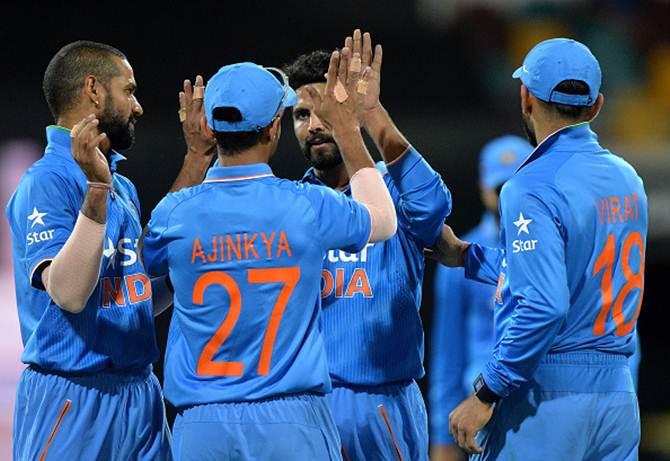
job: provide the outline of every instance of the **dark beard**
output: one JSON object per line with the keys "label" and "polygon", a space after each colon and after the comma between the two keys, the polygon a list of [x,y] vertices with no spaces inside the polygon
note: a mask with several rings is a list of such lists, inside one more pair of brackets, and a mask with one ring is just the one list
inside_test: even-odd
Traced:
{"label": "dark beard", "polygon": [[[332,137],[320,134],[316,134],[308,138],[301,150],[309,165],[317,170],[329,170],[342,164],[343,160],[340,152]],[[315,140],[319,139],[323,142],[332,142],[335,147],[335,149],[332,155],[321,156],[313,159],[310,153],[310,148]]]}
{"label": "dark beard", "polygon": [[538,144],[536,135],[531,125],[529,116],[523,113],[522,114],[522,122],[525,133],[529,142],[533,147],[537,147]]}
{"label": "dark beard", "polygon": [[107,104],[105,108],[98,118],[99,120],[99,131],[105,133],[110,142],[111,148],[115,150],[123,150],[128,149],[134,144],[135,138],[134,124],[135,120],[132,116],[126,122],[121,115],[113,111],[111,104]]}

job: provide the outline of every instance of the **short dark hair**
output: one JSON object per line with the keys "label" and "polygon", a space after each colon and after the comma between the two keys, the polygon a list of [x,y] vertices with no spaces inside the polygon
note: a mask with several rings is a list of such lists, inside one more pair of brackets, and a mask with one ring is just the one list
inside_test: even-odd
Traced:
{"label": "short dark hair", "polygon": [[253,147],[259,143],[261,135],[261,131],[225,132],[214,131],[214,133],[217,143],[221,150],[223,155],[228,156],[233,156]]}
{"label": "short dark hair", "polygon": [[297,89],[304,85],[316,83],[325,83],[326,79],[325,75],[328,70],[331,54],[324,50],[318,50],[310,53],[300,55],[291,63],[284,66],[283,70],[289,78],[289,82],[292,88]]}
{"label": "short dark hair", "polygon": [[43,90],[48,106],[55,120],[72,107],[76,100],[84,80],[87,75],[95,75],[103,85],[108,84],[110,79],[120,74],[119,68],[109,57],[116,56],[126,60],[125,55],[117,49],[108,45],[92,41],[80,40],[64,46],[53,56],[46,69],[43,81]]}
{"label": "short dark hair", "polygon": [[[560,117],[572,120],[578,120],[584,118],[588,113],[592,106],[580,106],[549,102],[547,105],[551,107]],[[573,95],[589,95],[589,87],[585,82],[578,80],[564,80],[557,85],[554,90],[563,93]]]}
{"label": "short dark hair", "polygon": [[[261,131],[256,131],[228,132],[213,131],[218,144],[222,151],[223,155],[229,156],[233,156],[253,147],[259,143]],[[213,111],[212,117],[216,120],[230,122],[239,122],[243,120],[241,112],[236,107],[216,107]]]}

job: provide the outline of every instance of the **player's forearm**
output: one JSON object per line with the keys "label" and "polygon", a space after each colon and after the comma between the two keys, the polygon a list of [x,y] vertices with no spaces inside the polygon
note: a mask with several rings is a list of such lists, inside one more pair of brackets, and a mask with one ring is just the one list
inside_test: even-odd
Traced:
{"label": "player's forearm", "polygon": [[190,187],[200,184],[203,180],[212,160],[212,156],[199,153],[194,153],[190,151],[185,155],[183,165],[175,181],[170,189],[170,192],[175,192],[183,188]]}
{"label": "player's forearm", "polygon": [[104,189],[95,188],[89,187],[85,196],[84,201],[80,210],[82,214],[99,224],[106,224],[106,215],[108,191]]}
{"label": "player's forearm", "polygon": [[161,314],[173,304],[173,289],[168,276],[160,276],[162,277],[151,278],[153,314],[155,317]]}
{"label": "player's forearm", "polygon": [[47,292],[57,305],[68,312],[77,313],[82,312],[98,281],[103,249],[106,225],[88,217],[84,212],[85,207],[87,212],[96,211],[95,217],[99,218],[104,215],[97,207],[87,208],[85,202],[71,235],[48,267],[42,271],[42,282]]}
{"label": "player's forearm", "polygon": [[363,127],[369,135],[382,155],[383,159],[387,163],[393,162],[406,152],[410,144],[395,125],[389,114],[380,103],[373,109],[366,111],[363,117]]}
{"label": "player's forearm", "polygon": [[395,234],[397,227],[397,219],[394,205],[387,187],[380,172],[375,167],[367,167],[358,170],[350,180],[350,184],[353,198],[366,206],[370,214],[371,224],[370,242],[378,242],[386,240],[390,238]]}
{"label": "player's forearm", "polygon": [[374,163],[365,145],[360,129],[356,126],[352,126],[333,127],[333,137],[341,153],[344,165],[350,178],[353,178],[356,172],[364,168],[375,168]]}
{"label": "player's forearm", "polygon": [[470,243],[465,249],[464,258],[465,276],[469,279],[492,285],[497,285],[503,267],[502,266],[505,255],[505,251],[501,249],[487,247],[474,243]]}

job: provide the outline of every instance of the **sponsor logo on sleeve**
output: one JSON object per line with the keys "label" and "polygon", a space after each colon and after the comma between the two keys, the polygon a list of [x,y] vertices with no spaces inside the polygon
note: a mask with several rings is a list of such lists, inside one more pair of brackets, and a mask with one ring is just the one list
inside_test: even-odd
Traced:
{"label": "sponsor logo on sleeve", "polygon": [[[51,240],[54,236],[55,230],[46,229],[39,231],[31,231],[26,236],[26,242],[28,246],[38,243],[40,243]],[[40,212],[35,206],[32,213],[27,218],[30,223],[30,228],[31,230],[37,225],[45,227],[44,217],[48,214],[45,212]]]}
{"label": "sponsor logo on sleeve", "polygon": [[35,206],[31,215],[29,215],[27,219],[31,222],[31,230],[36,224],[40,224],[41,226],[45,226],[43,219],[47,214],[48,213],[43,212],[39,212]]}
{"label": "sponsor logo on sleeve", "polygon": [[[538,241],[537,239],[517,239],[512,242],[513,253],[517,253],[535,250],[537,245]],[[517,220],[513,222],[517,229],[517,237],[524,233],[530,236],[529,226],[534,220],[525,217],[521,211]]]}

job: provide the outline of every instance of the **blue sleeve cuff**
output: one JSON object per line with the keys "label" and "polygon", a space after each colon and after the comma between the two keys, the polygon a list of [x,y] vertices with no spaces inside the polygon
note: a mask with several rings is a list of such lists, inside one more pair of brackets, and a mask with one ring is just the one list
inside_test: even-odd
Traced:
{"label": "blue sleeve cuff", "polygon": [[491,285],[497,285],[500,276],[503,251],[499,249],[485,247],[476,243],[471,243],[465,252],[464,265],[466,279],[474,280]]}
{"label": "blue sleeve cuff", "polygon": [[495,359],[491,359],[485,366],[482,375],[485,382],[489,389],[502,398],[507,396],[510,392],[510,390],[505,384],[502,378],[499,374],[497,370],[496,363],[497,363]]}

